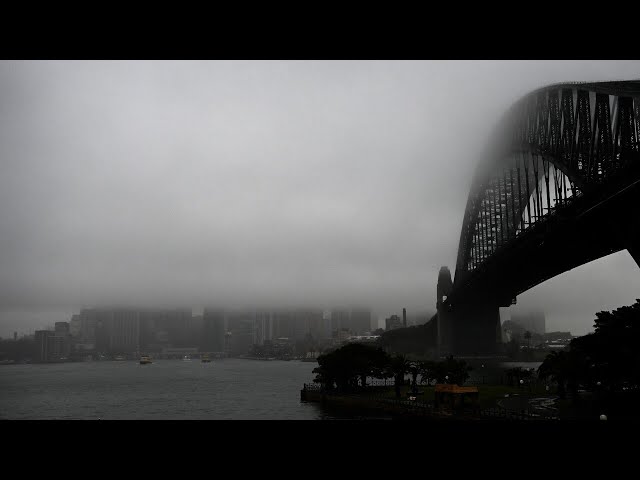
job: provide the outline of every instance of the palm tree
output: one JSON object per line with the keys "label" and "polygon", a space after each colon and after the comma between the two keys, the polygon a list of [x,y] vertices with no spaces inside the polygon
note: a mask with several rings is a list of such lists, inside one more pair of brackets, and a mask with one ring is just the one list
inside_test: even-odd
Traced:
{"label": "palm tree", "polygon": [[423,368],[422,364],[425,362],[417,361],[410,361],[408,367],[408,371],[411,375],[412,379],[412,391],[415,393],[417,390],[417,377],[421,372]]}
{"label": "palm tree", "polygon": [[410,363],[404,355],[396,355],[391,358],[389,366],[392,373],[393,373],[395,380],[395,389],[396,397],[399,398],[400,396],[400,386],[404,384],[404,377],[408,369],[409,369]]}
{"label": "palm tree", "polygon": [[557,383],[558,387],[558,393],[561,399],[564,399],[566,395],[565,385],[567,381],[567,375],[568,371],[567,367],[568,361],[567,356],[569,355],[564,351],[552,351],[545,359],[538,369],[538,377],[543,380],[549,379]]}
{"label": "palm tree", "polygon": [[421,383],[429,385],[432,380],[436,377],[436,362],[432,361],[424,361],[420,363],[420,367]]}

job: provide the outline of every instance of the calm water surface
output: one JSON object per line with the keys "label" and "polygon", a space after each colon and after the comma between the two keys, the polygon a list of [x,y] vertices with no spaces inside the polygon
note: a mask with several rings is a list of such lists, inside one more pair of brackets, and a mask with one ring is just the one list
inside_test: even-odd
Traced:
{"label": "calm water surface", "polygon": [[300,402],[300,390],[305,382],[311,382],[314,376],[311,372],[318,365],[313,362],[285,361],[260,361],[236,359],[223,359],[205,363],[199,361],[157,360],[152,364],[142,365],[133,361],[112,361],[48,364],[12,365],[0,366],[0,419],[315,419],[332,418],[316,404]]}

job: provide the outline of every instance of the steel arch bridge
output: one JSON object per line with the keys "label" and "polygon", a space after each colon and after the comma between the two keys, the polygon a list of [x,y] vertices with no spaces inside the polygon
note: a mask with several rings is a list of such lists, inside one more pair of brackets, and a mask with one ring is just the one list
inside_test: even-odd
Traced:
{"label": "steel arch bridge", "polygon": [[613,82],[555,84],[532,92],[513,105],[501,121],[472,181],[462,226],[454,282],[445,266],[440,272],[438,294],[438,345],[448,352],[491,351],[499,342],[499,316],[497,307],[513,304],[517,295],[552,277],[590,261],[624,249],[628,250],[640,266],[640,110],[640,81],[617,81]]}

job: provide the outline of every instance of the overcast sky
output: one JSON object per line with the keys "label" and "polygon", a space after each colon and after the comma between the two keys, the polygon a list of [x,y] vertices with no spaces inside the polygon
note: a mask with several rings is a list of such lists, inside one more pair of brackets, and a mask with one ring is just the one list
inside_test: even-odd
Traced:
{"label": "overcast sky", "polygon": [[[478,157],[500,115],[521,96],[550,82],[640,79],[639,61],[317,61],[167,62],[0,61],[0,335],[32,330],[67,317],[81,308],[97,305],[186,306],[196,310],[206,305],[369,306],[382,315],[435,308],[435,288],[440,265],[454,270],[460,230],[470,182]],[[520,296],[516,309],[541,308],[547,313],[547,329],[586,333],[591,329],[595,312],[631,303],[640,296],[640,270],[625,251],[561,275]]]}

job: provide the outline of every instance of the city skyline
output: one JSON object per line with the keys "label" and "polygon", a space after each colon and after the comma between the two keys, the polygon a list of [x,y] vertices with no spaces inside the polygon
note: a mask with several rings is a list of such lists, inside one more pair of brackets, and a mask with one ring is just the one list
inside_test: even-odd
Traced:
{"label": "city skyline", "polygon": [[[1,132],[0,152],[3,163],[0,210],[5,240],[0,251],[0,330],[10,336],[21,325],[35,330],[40,322],[64,321],[78,306],[90,304],[204,304],[214,297],[233,304],[248,299],[259,303],[368,304],[384,318],[406,307],[410,311],[434,309],[437,272],[443,264],[453,269],[466,194],[477,159],[494,125],[480,120],[499,117],[516,99],[532,90],[554,82],[640,78],[640,61],[224,62],[0,62]],[[521,295],[513,309],[543,307],[549,328],[583,334],[591,331],[596,312],[632,303],[638,295],[637,268],[626,250],[562,274]]]}
{"label": "city skyline", "polygon": [[[341,328],[339,317],[345,312],[347,318],[364,314],[370,319],[371,331],[381,328],[385,329],[385,319],[396,313],[393,312],[386,314],[361,306],[350,308],[343,306],[336,306],[332,308],[310,307],[276,307],[272,308],[264,307],[228,306],[191,308],[187,307],[176,307],[170,308],[131,306],[106,306],[83,307],[74,310],[69,313],[59,311],[57,316],[48,314],[48,319],[44,320],[32,319],[29,325],[36,325],[27,330],[10,330],[10,324],[4,324],[5,330],[0,330],[0,339],[12,338],[15,333],[19,336],[32,335],[38,330],[54,330],[54,324],[62,322],[70,323],[84,311],[134,311],[142,313],[171,312],[181,313],[188,312],[191,318],[199,317],[201,319],[206,312],[219,312],[224,315],[225,320],[236,315],[253,314],[256,318],[265,314],[289,314],[313,312],[322,315],[327,321],[331,322],[333,313],[333,328]],[[423,310],[408,313],[408,326],[425,323],[435,314],[435,310]],[[20,322],[19,327],[23,326],[25,322]],[[400,315],[403,309],[399,309]]]}

